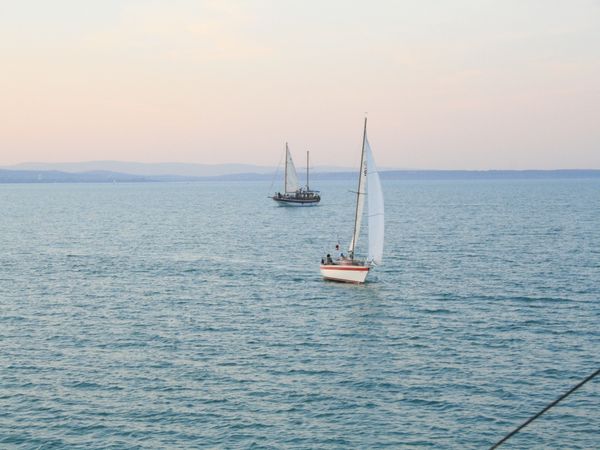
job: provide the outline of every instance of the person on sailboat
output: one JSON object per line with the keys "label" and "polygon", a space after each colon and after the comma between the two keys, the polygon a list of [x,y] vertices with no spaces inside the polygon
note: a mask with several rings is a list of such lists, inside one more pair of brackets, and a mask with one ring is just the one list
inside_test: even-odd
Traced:
{"label": "person on sailboat", "polygon": [[330,254],[327,254],[326,257],[326,264],[331,265],[333,264],[333,261]]}
{"label": "person on sailboat", "polygon": [[336,254],[337,259],[339,260],[343,260],[345,257],[343,253],[340,249],[340,246],[338,242],[335,246]]}

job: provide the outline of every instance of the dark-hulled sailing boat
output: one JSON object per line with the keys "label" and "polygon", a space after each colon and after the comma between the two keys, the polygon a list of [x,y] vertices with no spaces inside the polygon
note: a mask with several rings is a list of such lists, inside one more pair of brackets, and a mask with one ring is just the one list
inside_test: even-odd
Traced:
{"label": "dark-hulled sailing boat", "polygon": [[284,192],[278,192],[271,197],[275,201],[281,206],[312,206],[317,205],[320,201],[320,192],[309,189],[309,153],[307,150],[306,187],[300,187],[296,170],[286,141],[286,157],[285,164],[284,187]]}

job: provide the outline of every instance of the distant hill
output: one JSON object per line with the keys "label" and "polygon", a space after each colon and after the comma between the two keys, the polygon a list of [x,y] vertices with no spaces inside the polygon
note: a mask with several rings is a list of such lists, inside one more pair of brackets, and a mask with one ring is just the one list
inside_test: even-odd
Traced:
{"label": "distant hill", "polygon": [[101,183],[124,182],[140,182],[183,181],[196,180],[196,178],[190,177],[166,176],[159,176],[153,177],[106,171],[94,171],[75,173],[71,173],[53,170],[12,170],[0,169],[0,183]]}
{"label": "distant hill", "polygon": [[[90,161],[88,162],[64,163],[54,163],[32,162],[2,167],[2,169],[37,171],[47,171],[51,170],[70,173],[75,173],[105,171],[126,174],[148,176],[156,176],[161,175],[192,177],[210,177],[241,174],[268,174],[272,175],[277,171],[277,167],[242,164],[219,164],[215,165],[183,163],[147,163],[112,161]],[[311,167],[311,173],[348,171],[352,169],[330,166]],[[297,166],[299,171],[304,170],[303,166]],[[283,168],[279,168],[280,173]]]}
{"label": "distant hill", "polygon": [[[214,176],[147,175],[140,175],[108,171],[89,171],[76,173],[53,170],[14,170],[0,169],[0,183],[101,183],[124,182],[140,182],[217,181],[225,182],[230,181],[255,181],[274,182],[279,186],[282,181],[282,172],[275,177],[271,174],[262,173],[239,173]],[[600,170],[535,170],[513,171],[502,170],[480,171],[462,171],[442,170],[438,171],[422,170],[394,170],[390,171],[379,171],[383,180],[391,179],[398,180],[466,180],[529,179],[571,179],[600,178]],[[311,181],[316,182],[323,180],[355,180],[357,176],[356,171],[346,171],[344,172],[318,172],[311,175]],[[310,184],[317,189],[318,185]]]}
{"label": "distant hill", "polygon": [[[600,178],[600,170],[576,170],[567,169],[563,170],[489,170],[481,171],[459,170],[379,170],[382,179],[407,180],[472,180],[479,179],[483,180],[506,179],[533,179]],[[357,179],[357,171],[356,171],[336,172],[328,172],[311,174],[311,181],[343,179]],[[229,179],[234,179],[238,176],[230,176]],[[248,173],[243,176],[248,179]],[[302,184],[302,177],[300,181]]]}
{"label": "distant hill", "polygon": [[224,164],[214,165],[179,163],[147,163],[112,161],[90,161],[88,162],[62,163],[48,163],[32,162],[3,167],[4,169],[19,170],[42,171],[51,170],[70,173],[105,171],[126,174],[146,176],[167,175],[194,177],[215,176],[238,173],[273,173],[276,168],[243,164]]}
{"label": "distant hill", "polygon": [[592,169],[561,169],[557,170],[400,170],[380,171],[382,179],[396,179],[417,180],[421,179],[434,180],[444,180],[463,179],[467,180],[478,179],[486,180],[499,179],[554,179],[577,178],[600,178],[600,170]]}

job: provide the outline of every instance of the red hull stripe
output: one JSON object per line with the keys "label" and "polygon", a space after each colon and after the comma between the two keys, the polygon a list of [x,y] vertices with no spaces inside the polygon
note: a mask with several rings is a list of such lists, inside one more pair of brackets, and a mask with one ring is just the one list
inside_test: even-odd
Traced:
{"label": "red hull stripe", "polygon": [[368,267],[364,267],[344,266],[323,266],[323,265],[319,267],[323,270],[336,270],[357,271],[368,271],[369,269]]}

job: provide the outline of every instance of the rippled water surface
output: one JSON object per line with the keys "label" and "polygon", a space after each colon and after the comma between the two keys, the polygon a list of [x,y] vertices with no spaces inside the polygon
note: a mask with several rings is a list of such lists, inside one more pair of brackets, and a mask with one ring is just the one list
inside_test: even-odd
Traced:
{"label": "rippled water surface", "polygon": [[[600,184],[599,180],[383,181],[386,205],[385,265],[375,269],[364,287],[321,281],[318,270],[319,258],[339,240],[346,246],[352,227],[354,181],[321,182],[322,206],[311,208],[280,208],[268,199],[264,183],[0,185],[0,447],[44,448],[414,448],[485,448],[600,366]],[[598,448],[600,441],[600,380],[593,381],[510,440],[506,448]]]}

